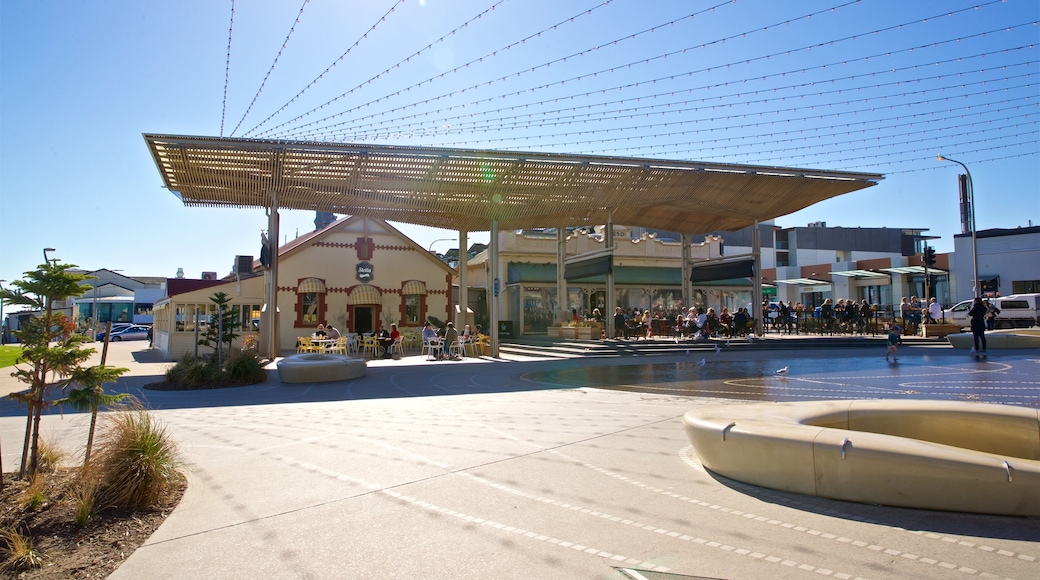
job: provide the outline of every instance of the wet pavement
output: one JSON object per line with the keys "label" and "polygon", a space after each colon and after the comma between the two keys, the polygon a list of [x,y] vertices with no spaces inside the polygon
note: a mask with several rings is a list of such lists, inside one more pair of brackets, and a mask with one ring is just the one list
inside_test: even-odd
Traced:
{"label": "wet pavement", "polygon": [[970,357],[945,355],[903,356],[898,363],[886,362],[883,358],[855,352],[842,356],[814,357],[783,352],[752,360],[733,359],[729,353],[698,352],[677,362],[608,366],[585,366],[524,374],[527,380],[565,387],[590,387],[633,392],[756,401],[796,401],[830,399],[928,399],[998,403],[1040,408],[1040,353],[1001,354],[979,361]]}

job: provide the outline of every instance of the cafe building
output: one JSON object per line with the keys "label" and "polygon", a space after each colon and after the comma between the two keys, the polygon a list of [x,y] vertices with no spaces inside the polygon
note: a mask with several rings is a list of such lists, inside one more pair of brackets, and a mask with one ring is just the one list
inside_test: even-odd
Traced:
{"label": "cafe building", "polygon": [[[454,270],[385,221],[369,217],[346,217],[335,221],[325,227],[292,240],[278,249],[280,272],[277,293],[279,350],[283,353],[294,351],[297,337],[311,335],[319,324],[331,324],[342,332],[366,333],[396,323],[403,331],[410,328],[418,331],[428,317],[451,320],[449,301]],[[163,351],[169,361],[188,353],[210,351],[197,345],[196,332],[217,319],[216,305],[210,299],[220,291],[231,298],[231,306],[239,311],[238,345],[248,334],[257,334],[265,305],[264,266],[257,261],[220,281],[169,279],[167,296],[155,303],[153,337],[155,347]]]}

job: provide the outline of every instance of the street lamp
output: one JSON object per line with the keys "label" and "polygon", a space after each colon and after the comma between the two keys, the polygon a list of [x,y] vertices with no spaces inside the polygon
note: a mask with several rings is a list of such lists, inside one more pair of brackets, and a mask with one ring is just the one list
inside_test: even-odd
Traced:
{"label": "street lamp", "polygon": [[442,241],[454,241],[454,238],[443,238],[441,239],[437,239],[430,243],[428,250],[430,252],[432,252],[432,248],[435,243]]}
{"label": "street lamp", "polygon": [[[6,324],[3,317],[3,298],[0,294],[0,345],[6,344],[7,328]],[[4,290],[3,289],[3,283],[8,280],[0,280],[0,291]]]}
{"label": "street lamp", "polygon": [[49,264],[51,262],[50,261],[47,254],[49,252],[57,251],[53,248],[48,247],[43,249],[44,259],[45,257],[45,263]]}
{"label": "street lamp", "polygon": [[971,245],[973,272],[973,293],[976,298],[981,295],[981,285],[978,278],[977,244],[975,216],[975,205],[973,195],[973,184],[971,175],[967,166],[961,162],[944,156],[940,154],[936,157],[940,161],[947,161],[955,163],[963,167],[966,173],[968,186],[967,191],[970,218],[971,240]]}

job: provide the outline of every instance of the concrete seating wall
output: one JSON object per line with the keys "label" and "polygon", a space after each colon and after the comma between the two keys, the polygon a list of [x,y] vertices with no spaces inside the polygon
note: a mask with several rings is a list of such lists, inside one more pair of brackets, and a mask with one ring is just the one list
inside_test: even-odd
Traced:
{"label": "concrete seating wall", "polygon": [[726,477],[769,488],[850,501],[919,508],[1010,515],[1040,515],[1040,411],[1001,405],[931,401],[825,401],[808,403],[721,405],[689,411],[684,417],[685,431],[705,467]]}

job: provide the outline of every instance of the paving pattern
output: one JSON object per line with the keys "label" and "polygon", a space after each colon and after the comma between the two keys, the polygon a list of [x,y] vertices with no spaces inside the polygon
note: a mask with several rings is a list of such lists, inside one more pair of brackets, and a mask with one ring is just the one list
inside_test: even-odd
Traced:
{"label": "paving pattern", "polygon": [[[941,351],[909,352],[894,366],[860,349],[847,353],[760,353],[735,359],[678,356],[584,360],[424,362],[416,358],[372,363],[365,379],[317,385],[281,385],[274,381],[255,387],[195,393],[145,391],[190,463],[188,494],[166,523],[110,577],[116,580],[147,578],[639,578],[1019,578],[1040,578],[1040,520],[914,510],[847,503],[763,489],[706,473],[692,452],[681,425],[681,415],[694,406],[731,401],[894,396],[969,398],[1035,407],[1040,355],[1023,352],[979,363]],[[79,413],[45,417],[44,435],[73,450],[85,434],[87,418]],[[0,429],[4,442],[19,440],[25,419],[4,408]],[[134,392],[161,372],[145,365],[118,388]],[[767,375],[786,364],[791,369],[785,380]],[[4,465],[12,465],[18,456],[4,445]]]}

